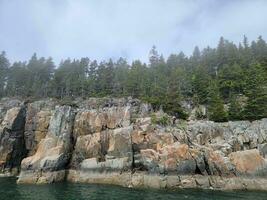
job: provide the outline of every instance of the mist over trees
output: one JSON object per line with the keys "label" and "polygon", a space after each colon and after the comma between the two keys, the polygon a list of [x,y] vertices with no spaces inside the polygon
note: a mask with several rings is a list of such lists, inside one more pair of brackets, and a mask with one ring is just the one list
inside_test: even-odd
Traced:
{"label": "mist over trees", "polygon": [[[34,53],[28,62],[15,62],[11,65],[3,51],[0,55],[0,97],[8,97],[19,96],[25,98],[41,98],[52,97],[60,99],[67,99],[108,96],[117,97],[131,96],[151,103],[154,108],[162,108],[168,113],[177,117],[187,119],[186,115],[181,104],[182,101],[190,101],[195,105],[205,104],[208,108],[208,118],[215,121],[239,120],[244,119],[253,120],[267,117],[267,45],[261,36],[250,44],[246,37],[237,45],[221,37],[216,48],[207,47],[201,50],[196,46],[191,56],[187,57],[183,52],[172,54],[166,59],[159,53],[154,45],[149,53],[149,63],[145,64],[138,59],[129,64],[123,57],[116,61],[111,60],[99,62],[85,58],[71,60],[69,59],[63,60],[57,68],[51,58],[39,58]],[[225,104],[229,106],[225,110]]]}

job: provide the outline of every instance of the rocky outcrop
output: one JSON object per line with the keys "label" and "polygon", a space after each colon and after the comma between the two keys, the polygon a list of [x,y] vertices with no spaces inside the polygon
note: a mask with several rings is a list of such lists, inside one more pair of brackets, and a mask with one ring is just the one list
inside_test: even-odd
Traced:
{"label": "rocky outcrop", "polygon": [[231,153],[229,156],[231,162],[235,167],[236,171],[240,174],[249,175],[257,175],[264,176],[267,174],[266,163],[265,159],[260,155],[259,151],[255,149],[251,149],[251,150],[240,151]]}
{"label": "rocky outcrop", "polygon": [[40,100],[42,101],[31,102],[33,103],[28,103],[27,108],[26,120],[25,125],[25,130],[24,135],[26,148],[28,152],[28,155],[32,155],[36,152],[37,148],[37,146],[43,138],[45,138],[47,134],[52,113],[55,107],[55,102],[51,100]]}
{"label": "rocky outcrop", "polygon": [[66,180],[74,182],[114,184],[130,187],[181,188],[245,189],[258,189],[267,190],[266,164],[267,144],[267,119],[250,122],[246,121],[241,121],[222,123],[200,120],[192,121],[170,120],[171,125],[165,126],[156,124],[151,116],[161,117],[162,112],[154,115],[150,105],[131,98],[114,99],[106,98],[100,99],[93,98],[86,100],[81,100],[74,102],[74,106],[62,105],[54,100],[44,100],[26,103],[16,100],[9,101],[5,100],[0,101],[0,160],[1,172],[11,174],[19,171],[18,183],[49,183]]}
{"label": "rocky outcrop", "polygon": [[54,111],[51,118],[49,128],[46,137],[40,141],[36,153],[32,156],[26,158],[22,160],[21,167],[21,172],[18,181],[20,183],[49,183],[64,180],[65,176],[64,171],[65,167],[68,163],[71,156],[72,146],[72,133],[74,116],[74,112],[70,106],[57,106]]}
{"label": "rocky outcrop", "polygon": [[25,106],[20,101],[14,100],[3,100],[0,105],[1,106],[0,113],[0,142],[0,172],[6,175],[18,173],[20,167],[20,163],[22,159],[26,156],[25,144],[24,139],[24,131],[26,112]]}

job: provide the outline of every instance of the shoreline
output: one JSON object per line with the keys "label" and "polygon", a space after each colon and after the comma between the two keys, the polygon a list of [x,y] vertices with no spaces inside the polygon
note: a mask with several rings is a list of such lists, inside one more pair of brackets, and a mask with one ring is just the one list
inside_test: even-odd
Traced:
{"label": "shoreline", "polygon": [[68,170],[68,174],[66,180],[70,182],[78,183],[105,184],[109,184],[132,188],[140,188],[163,189],[206,189],[223,191],[240,190],[250,190],[267,191],[267,179],[258,177],[225,177],[217,176],[195,175],[165,175],[149,174],[145,172],[137,172],[133,173],[129,172],[119,173],[120,172],[107,173],[103,173],[87,172],[72,170]]}
{"label": "shoreline", "polygon": [[[267,191],[267,178],[254,177],[244,176],[236,177],[238,176],[226,177],[217,176],[197,175],[165,175],[151,174],[144,172],[140,171],[133,173],[129,171],[125,172],[97,172],[77,170],[63,170],[59,171],[42,173],[42,175],[36,176],[37,172],[33,173],[22,174],[17,180],[17,184],[48,184],[66,181],[73,183],[92,184],[111,185],[115,185],[123,187],[140,189],[203,189],[207,190],[230,191],[237,190],[260,191]],[[52,181],[47,183],[47,180]]]}

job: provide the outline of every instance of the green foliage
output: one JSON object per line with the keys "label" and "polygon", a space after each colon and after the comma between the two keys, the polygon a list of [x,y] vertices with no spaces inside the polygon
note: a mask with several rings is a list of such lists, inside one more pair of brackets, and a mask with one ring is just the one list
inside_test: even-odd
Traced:
{"label": "green foliage", "polygon": [[[26,62],[15,62],[11,66],[4,52],[0,54],[0,97],[7,96],[15,96],[40,98],[51,97],[62,99],[62,104],[71,104],[67,99],[108,96],[113,97],[121,97],[130,96],[144,100],[152,104],[155,110],[162,108],[167,113],[178,118],[186,119],[188,116],[181,104],[184,100],[192,101],[194,105],[208,105],[208,117],[216,121],[227,121],[227,114],[224,110],[224,103],[229,103],[229,120],[258,119],[267,116],[266,100],[267,54],[267,45],[261,36],[250,44],[246,36],[238,47],[233,43],[221,37],[216,48],[207,47],[202,50],[197,47],[193,51],[192,56],[188,57],[182,52],[170,55],[166,60],[157,50],[154,45],[150,51],[148,64],[143,63],[139,60],[135,60],[129,65],[125,59],[103,61],[99,63],[88,58],[62,60],[57,68],[51,58],[40,58],[35,54]],[[241,106],[236,98],[240,96],[248,97],[245,106]],[[207,117],[199,113],[199,118]],[[212,87],[212,85],[215,81],[217,86]]]}
{"label": "green foliage", "polygon": [[266,82],[267,80],[267,76],[266,72],[263,67],[259,64],[254,63],[256,64],[251,65],[247,71],[246,76],[246,95],[248,98],[247,104],[245,107],[243,114],[245,118],[245,119],[252,120],[260,119],[266,117],[267,117],[267,86]]}
{"label": "green foliage", "polygon": [[164,126],[168,126],[166,125],[170,124],[170,120],[171,120],[169,116],[165,114],[161,116],[157,116],[154,112],[151,116],[151,120],[152,124],[156,124]]}
{"label": "green foliage", "polygon": [[219,77],[219,81],[220,81],[219,85],[222,96],[226,99],[230,98],[230,94],[240,94],[243,92],[242,89],[244,85],[244,73],[242,69],[239,65],[235,63],[235,64],[231,66],[227,65],[224,65],[221,70],[220,70],[218,75]]}
{"label": "green foliage", "polygon": [[0,55],[0,98],[4,96],[4,88],[7,75],[8,72],[9,62],[6,57],[5,52],[2,52]]}
{"label": "green foliage", "polygon": [[197,67],[194,71],[193,75],[192,76],[193,91],[194,95],[194,100],[196,104],[203,104],[207,103],[208,92],[207,88],[209,87],[209,83],[211,79],[210,75],[208,73],[207,69],[206,69],[203,67]]}
{"label": "green foliage", "polygon": [[222,122],[227,121],[227,113],[224,108],[224,103],[220,96],[218,87],[216,83],[217,82],[211,82],[211,84],[209,88],[208,101],[208,115],[209,119],[218,122]]}
{"label": "green foliage", "polygon": [[243,119],[243,108],[237,96],[238,95],[232,95],[230,99],[230,103],[228,111],[228,116],[229,120],[233,120],[232,121],[236,120]]}
{"label": "green foliage", "polygon": [[170,81],[168,85],[169,86],[167,92],[165,96],[165,100],[162,104],[163,110],[169,114],[178,118],[185,119],[187,119],[188,115],[187,114],[183,109],[181,105],[182,97],[180,90],[180,81],[179,76],[180,71],[176,71],[176,73],[173,73],[170,78]]}

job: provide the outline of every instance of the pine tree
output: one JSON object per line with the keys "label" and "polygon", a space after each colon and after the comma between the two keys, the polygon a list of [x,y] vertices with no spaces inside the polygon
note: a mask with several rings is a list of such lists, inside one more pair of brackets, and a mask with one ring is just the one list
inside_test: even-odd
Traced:
{"label": "pine tree", "polygon": [[194,49],[193,53],[192,58],[194,62],[199,62],[201,57],[201,53],[198,46],[197,45]]}
{"label": "pine tree", "polygon": [[179,86],[179,81],[177,78],[176,74],[173,74],[170,79],[170,81],[168,85],[168,89],[164,99],[164,101],[162,101],[163,109],[165,112],[177,118],[183,119],[187,119],[188,115],[187,114],[184,110],[181,105],[182,97]]}
{"label": "pine tree", "polygon": [[154,45],[153,44],[152,48],[149,53],[149,59],[150,65],[151,67],[155,67],[159,62],[160,57],[156,49],[156,46]]}
{"label": "pine tree", "polygon": [[220,96],[219,89],[216,82],[214,81],[212,82],[211,83],[209,88],[208,101],[208,118],[216,122],[222,122],[227,121],[227,113],[224,108],[224,103]]}
{"label": "pine tree", "polygon": [[244,119],[243,114],[243,109],[239,101],[238,100],[237,95],[231,95],[229,108],[228,112],[228,116],[229,120],[240,120]]}
{"label": "pine tree", "polygon": [[7,77],[7,84],[5,92],[7,96],[17,96],[26,97],[28,91],[27,84],[25,84],[25,80],[27,80],[29,73],[28,69],[26,67],[26,63],[19,62],[15,62],[9,69]]}
{"label": "pine tree", "polygon": [[208,73],[207,69],[203,68],[205,67],[200,66],[194,70],[194,72],[192,76],[192,81],[194,97],[194,100],[196,104],[203,104],[207,103],[208,91],[207,89],[209,85],[209,83],[211,79],[210,75]]}
{"label": "pine tree", "polygon": [[5,52],[2,52],[0,55],[0,99],[3,95],[4,96],[5,83],[6,81],[8,71],[9,63],[8,59],[6,57]]}
{"label": "pine tree", "polygon": [[219,82],[219,87],[221,92],[224,99],[228,99],[230,96],[230,94],[241,94],[243,89],[244,83],[244,74],[241,67],[237,64],[233,64],[235,65],[224,65],[222,68],[219,72],[218,76]]}
{"label": "pine tree", "polygon": [[267,75],[263,68],[260,64],[254,64],[249,67],[249,68],[246,75],[246,96],[248,97],[247,104],[245,107],[243,114],[246,119],[251,120],[261,119],[262,118],[267,117],[267,88],[266,79]]}

